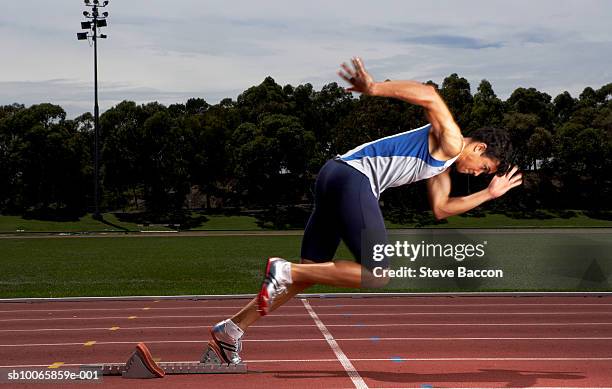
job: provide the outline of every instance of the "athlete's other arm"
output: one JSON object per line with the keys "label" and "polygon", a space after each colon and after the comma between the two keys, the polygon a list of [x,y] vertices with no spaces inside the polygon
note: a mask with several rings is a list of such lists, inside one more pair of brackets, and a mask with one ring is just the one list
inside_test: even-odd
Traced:
{"label": "athlete's other arm", "polygon": [[449,197],[451,189],[451,180],[448,170],[427,180],[428,195],[430,204],[435,218],[439,220],[466,212],[478,206],[486,201],[494,199],[501,196],[511,189],[522,184],[522,176],[520,173],[516,174],[519,168],[515,167],[502,176],[494,176],[487,188],[471,195],[460,197]]}
{"label": "athlete's other arm", "polygon": [[450,159],[456,156],[462,151],[463,143],[463,136],[450,111],[433,86],[414,81],[397,81],[375,82],[367,72],[360,58],[352,58],[353,69],[343,62],[341,71],[337,72],[340,76],[352,85],[347,90],[373,96],[389,97],[396,98],[423,107],[428,120],[432,125],[432,131],[437,142],[436,148],[440,150],[446,159]]}

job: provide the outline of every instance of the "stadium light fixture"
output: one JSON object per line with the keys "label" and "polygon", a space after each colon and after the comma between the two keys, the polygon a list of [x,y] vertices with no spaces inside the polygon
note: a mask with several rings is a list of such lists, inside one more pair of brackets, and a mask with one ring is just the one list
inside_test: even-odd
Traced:
{"label": "stadium light fixture", "polygon": [[84,0],[84,4],[88,7],[91,7],[91,13],[85,10],[82,15],[92,20],[90,21],[81,22],[81,28],[85,30],[90,30],[91,34],[84,32],[77,33],[77,40],[88,40],[88,38],[92,38],[94,50],[94,213],[93,217],[97,220],[102,220],[99,205],[100,194],[99,175],[99,139],[100,135],[99,122],[98,89],[97,56],[97,44],[98,38],[102,39],[106,39],[107,35],[99,33],[99,29],[103,27],[107,27],[106,17],[108,17],[108,12],[103,12],[101,17],[97,8],[108,6],[109,1],[104,1],[103,5],[99,5],[99,0],[93,0],[93,4],[88,0]]}

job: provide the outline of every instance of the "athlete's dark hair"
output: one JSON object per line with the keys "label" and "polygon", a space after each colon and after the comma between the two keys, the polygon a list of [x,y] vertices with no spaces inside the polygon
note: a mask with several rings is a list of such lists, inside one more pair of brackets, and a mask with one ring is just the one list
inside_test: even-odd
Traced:
{"label": "athlete's dark hair", "polygon": [[497,169],[497,175],[504,175],[512,166],[514,157],[512,145],[507,130],[490,127],[485,127],[475,130],[467,135],[473,140],[487,144],[487,147],[483,155],[490,158],[495,159],[499,161],[499,165]]}

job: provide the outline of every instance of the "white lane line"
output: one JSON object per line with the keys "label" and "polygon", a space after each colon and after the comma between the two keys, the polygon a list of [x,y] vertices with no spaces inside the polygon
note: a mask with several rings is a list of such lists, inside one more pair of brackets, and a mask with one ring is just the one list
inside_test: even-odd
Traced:
{"label": "white lane line", "polygon": [[[466,316],[475,315],[483,316],[484,315],[502,315],[511,316],[516,315],[520,316],[531,315],[612,315],[612,310],[604,312],[591,311],[577,312],[409,312],[387,313],[354,313],[350,312],[344,313],[323,313],[318,316],[343,316],[347,317],[356,316],[409,316],[460,315]],[[82,317],[74,316],[72,317],[58,317],[36,318],[22,318],[0,319],[0,322],[33,321],[47,321],[70,320],[84,320],[129,319],[125,316],[111,316],[89,317]],[[143,316],[136,316],[133,318],[144,319],[179,318],[181,319],[192,318],[213,318],[224,317],[223,313],[216,315],[161,315],[155,316],[151,315]],[[267,317],[299,317],[308,316],[307,314],[272,314]]]}
{"label": "white lane line", "polygon": [[[503,357],[495,358],[479,357],[477,358],[404,358],[400,361],[419,361],[426,362],[431,361],[438,362],[451,361],[449,362],[462,361],[611,361],[612,357],[575,357],[577,358],[567,357],[556,358],[554,357],[549,358],[543,357]],[[271,360],[245,360],[246,363],[263,363],[286,362],[334,362],[338,360],[334,359],[297,359],[275,360],[269,359]],[[398,360],[391,358],[352,358],[350,359],[355,362],[384,361],[395,362]]]}
{"label": "white lane line", "polygon": [[[611,326],[612,322],[547,322],[543,323],[407,323],[367,324],[327,324],[326,327],[348,327],[352,328],[371,327],[420,327],[459,326],[478,326],[493,327],[516,326],[526,327],[533,326],[549,326],[553,327],[566,326]],[[0,329],[0,333],[11,332],[21,333],[34,332],[73,331],[109,331],[112,327],[76,327],[74,328],[45,328],[23,329]],[[193,329],[209,329],[211,325],[205,325],[199,326],[149,326],[121,327],[117,329],[121,331],[138,330]],[[253,325],[249,328],[284,328],[307,327],[316,327],[316,324],[279,324],[277,325]]]}
{"label": "white lane line", "polygon": [[[41,332],[64,331],[110,331],[115,327],[83,327],[81,328],[47,328],[25,329],[1,329],[0,333],[7,332],[25,332],[23,333],[32,332]],[[209,324],[204,326],[153,326],[149,327],[145,326],[139,327],[122,327],[116,328],[117,331],[134,330],[178,329],[210,329],[211,327]],[[277,326],[269,326],[272,327],[279,327]],[[306,325],[309,326],[315,326],[313,325]]]}
{"label": "white lane line", "polygon": [[[612,340],[612,337],[375,337],[375,341],[466,341],[464,340],[477,341],[482,340],[486,341],[495,340],[531,340],[535,341],[540,340]],[[335,338],[339,341],[361,341],[372,340],[372,338]],[[308,341],[313,341],[309,339]]]}
{"label": "white lane line", "polygon": [[[576,387],[562,386],[531,386],[527,387],[523,386],[504,386],[504,388],[508,389],[612,389],[612,388],[605,386],[580,386]],[[389,388],[377,387],[372,389],[423,389],[423,386],[403,386],[400,388]],[[499,389],[499,387],[480,388],[476,388],[461,386],[463,387],[443,387],[446,389]]]}
{"label": "white lane line", "polygon": [[[296,295],[296,298],[377,298],[392,297],[405,298],[426,297],[430,298],[451,297],[489,297],[516,298],[535,297],[548,298],[552,297],[591,298],[609,297],[612,296],[612,292],[528,292],[523,292],[382,292],[350,293],[306,293]],[[231,295],[182,295],[148,296],[103,296],[93,297],[81,296],[53,298],[0,298],[0,303],[65,302],[106,301],[134,301],[165,300],[227,300],[252,299],[257,296],[254,294],[233,294]],[[607,229],[605,233],[609,233],[612,229]]]}
{"label": "white lane line", "polygon": [[[0,310],[0,313],[7,313],[44,312],[44,313],[51,312],[66,312],[89,311],[135,311],[150,310],[190,310],[195,309],[199,310],[218,309],[230,309],[239,310],[245,306],[190,306],[168,307],[138,306],[140,307],[110,308],[93,308],[49,309],[26,309],[4,310]],[[283,305],[283,308],[296,308],[303,309],[303,306],[299,305],[291,305],[287,306]]]}
{"label": "white lane line", "polygon": [[533,303],[505,303],[502,302],[498,303],[484,303],[462,304],[442,304],[438,303],[426,304],[351,304],[345,304],[339,303],[335,305],[327,304],[318,304],[312,305],[316,308],[339,307],[337,308],[348,307],[362,307],[366,308],[375,307],[468,307],[491,306],[499,307],[502,306],[612,306],[612,303]]}
{"label": "white lane line", "polygon": [[[404,358],[401,362],[442,362],[473,361],[475,362],[498,361],[502,362],[507,361],[541,361],[545,362],[549,361],[553,362],[608,361],[612,361],[612,357],[582,357],[570,358],[522,357],[494,358],[481,357],[477,358]],[[245,360],[244,363],[304,363],[313,362],[328,363],[337,363],[339,359],[333,358],[328,359],[273,359]],[[397,363],[397,359],[387,358],[352,358],[351,360],[355,362],[390,362]],[[102,362],[80,363],[66,363],[62,366],[70,367],[68,366],[98,365],[105,364],[123,364],[126,362]],[[0,365],[0,368],[16,368],[39,367],[48,367],[48,364],[23,364],[21,365]],[[177,363],[192,363],[200,361],[171,361]]]}
{"label": "white lane line", "polygon": [[[611,341],[612,337],[378,337],[356,338],[333,338],[330,333],[329,337],[324,333],[325,338],[294,338],[272,339],[243,339],[242,342],[255,342],[278,343],[287,342],[291,343],[300,342],[322,342],[327,341],[328,343],[332,342],[337,345],[337,341],[359,341],[363,342],[382,341],[411,341],[415,342],[420,341]],[[85,342],[67,342],[65,343],[45,343],[23,344],[0,344],[0,347],[29,347],[52,346],[82,346]],[[186,343],[206,343],[209,339],[196,339],[192,340],[150,340],[144,341],[144,343],[161,344]],[[130,341],[96,341],[94,345],[133,344],[140,342],[134,339]],[[339,350],[340,354],[343,351]]]}
{"label": "white lane line", "polygon": [[[503,303],[493,304],[489,303],[459,304],[364,304],[345,304],[339,303],[335,305],[326,305],[324,304],[314,305],[315,308],[357,308],[361,307],[365,308],[380,307],[488,307],[492,306],[496,307],[505,306],[519,307],[524,306],[559,306],[563,307],[568,306],[592,306],[596,307],[603,306],[612,306],[612,303],[608,304],[604,303],[569,303],[565,304],[561,303]],[[128,307],[126,308],[83,308],[61,309],[27,309],[5,310],[0,310],[0,313],[51,312],[65,312],[88,311],[138,311],[146,307]],[[240,309],[244,306],[190,306],[168,307],[147,307],[151,310],[187,310],[196,309],[200,310],[215,309]],[[297,308],[302,309],[303,305],[283,305],[283,309],[288,308]]]}
{"label": "white lane line", "polygon": [[341,349],[338,344],[329,331],[312,308],[307,300],[303,298],[302,302],[304,306],[325,338],[325,339],[350,378],[357,389],[368,389],[367,385],[354,367],[351,362]]}

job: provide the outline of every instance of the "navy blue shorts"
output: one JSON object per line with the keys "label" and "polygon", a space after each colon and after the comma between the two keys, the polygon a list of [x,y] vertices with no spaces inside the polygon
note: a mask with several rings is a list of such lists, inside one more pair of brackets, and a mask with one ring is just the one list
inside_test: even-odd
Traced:
{"label": "navy blue shorts", "polygon": [[372,192],[369,180],[366,176],[354,168],[341,161],[335,160],[329,160],[321,169],[318,175],[315,186],[315,200],[314,209],[305,229],[301,251],[301,258],[317,262],[327,262],[333,260],[335,254],[341,240],[343,240],[357,261],[371,271],[376,266],[388,267],[387,259],[375,263],[372,258],[372,252],[374,244],[387,244],[386,230],[382,214],[377,199]]}

